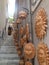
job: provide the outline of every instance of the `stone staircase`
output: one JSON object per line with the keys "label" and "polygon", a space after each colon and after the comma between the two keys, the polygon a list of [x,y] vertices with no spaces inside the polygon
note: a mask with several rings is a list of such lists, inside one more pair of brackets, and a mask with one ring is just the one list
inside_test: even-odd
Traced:
{"label": "stone staircase", "polygon": [[18,55],[15,47],[12,39],[12,36],[6,36],[4,40],[1,40],[2,45],[1,43],[0,48],[0,65],[19,65],[19,56]]}

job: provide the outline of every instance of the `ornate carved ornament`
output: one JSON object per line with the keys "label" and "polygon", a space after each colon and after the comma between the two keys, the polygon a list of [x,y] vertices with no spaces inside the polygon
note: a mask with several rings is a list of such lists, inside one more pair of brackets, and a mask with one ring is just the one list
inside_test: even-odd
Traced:
{"label": "ornate carved ornament", "polygon": [[46,34],[47,26],[47,16],[44,8],[42,8],[37,12],[36,19],[35,28],[36,36],[40,39],[44,38],[45,34]]}
{"label": "ornate carved ornament", "polygon": [[35,48],[33,44],[32,43],[28,43],[26,44],[25,44],[24,48],[24,52],[25,58],[30,59],[34,58],[35,54]]}
{"label": "ornate carved ornament", "polygon": [[47,45],[42,42],[41,41],[38,45],[37,52],[37,57],[39,64],[40,65],[49,65],[49,51]]}

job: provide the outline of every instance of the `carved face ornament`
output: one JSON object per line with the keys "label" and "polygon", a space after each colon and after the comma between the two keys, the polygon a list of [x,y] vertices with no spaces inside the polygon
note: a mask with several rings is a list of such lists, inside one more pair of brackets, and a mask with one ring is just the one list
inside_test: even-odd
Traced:
{"label": "carved face ornament", "polygon": [[36,36],[40,39],[44,38],[45,34],[46,34],[47,24],[47,16],[45,11],[44,8],[41,8],[38,12],[36,16],[36,20],[35,27]]}
{"label": "carved face ornament", "polygon": [[34,58],[35,54],[35,49],[33,44],[32,43],[29,43],[25,44],[24,48],[24,52],[25,56],[27,59],[31,59]]}
{"label": "carved face ornament", "polygon": [[38,46],[37,53],[37,58],[40,65],[48,65],[49,61],[48,63],[47,57],[49,60],[49,51],[47,45],[42,42],[40,42]]}
{"label": "carved face ornament", "polygon": [[20,11],[19,14],[19,18],[21,19],[25,19],[27,16],[27,12],[23,11]]}
{"label": "carved face ornament", "polygon": [[25,65],[31,65],[33,64],[29,61],[27,61],[26,60]]}

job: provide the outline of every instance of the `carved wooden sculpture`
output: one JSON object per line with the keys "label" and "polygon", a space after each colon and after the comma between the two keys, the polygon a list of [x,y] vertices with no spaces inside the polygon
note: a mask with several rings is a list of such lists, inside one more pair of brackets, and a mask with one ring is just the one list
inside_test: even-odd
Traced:
{"label": "carved wooden sculpture", "polygon": [[25,31],[27,41],[29,38],[29,24],[26,24]]}
{"label": "carved wooden sculpture", "polygon": [[19,12],[19,18],[21,19],[25,19],[27,16],[27,12],[26,12],[22,10],[22,11]]}
{"label": "carved wooden sculpture", "polygon": [[[24,43],[26,43],[29,40],[29,25],[28,24],[26,24],[25,28],[22,27],[20,28],[20,34],[24,36],[20,39],[20,44],[21,46],[24,46]],[[23,34],[24,34],[24,35]]]}
{"label": "carved wooden sculpture", "polygon": [[21,23],[21,19],[19,17],[16,21],[16,25],[17,24]]}
{"label": "carved wooden sculpture", "polygon": [[13,38],[15,42],[18,38],[18,30],[14,30],[13,33]]}
{"label": "carved wooden sculpture", "polygon": [[17,51],[18,55],[21,56],[22,54],[22,50],[19,48]]}
{"label": "carved wooden sculpture", "polygon": [[24,60],[20,60],[19,63],[19,65],[24,65]]}
{"label": "carved wooden sculpture", "polygon": [[34,58],[35,54],[35,49],[33,44],[32,43],[28,43],[26,44],[25,44],[24,48],[24,52],[25,58],[30,59]]}
{"label": "carved wooden sculpture", "polygon": [[47,18],[46,13],[44,9],[45,8],[41,8],[38,12],[36,16],[36,20],[35,27],[36,36],[40,39],[44,38],[45,34],[46,34],[47,24]]}
{"label": "carved wooden sculpture", "polygon": [[20,28],[20,35],[22,36],[24,33],[24,27],[22,25]]}
{"label": "carved wooden sculpture", "polygon": [[20,46],[22,46],[22,48],[27,41],[26,39],[26,35],[24,35],[20,40]]}
{"label": "carved wooden sculpture", "polygon": [[14,43],[16,44],[15,47],[16,45],[16,50],[20,49],[19,48],[19,44],[18,43]]}
{"label": "carved wooden sculpture", "polygon": [[31,65],[33,64],[29,61],[27,61],[26,60],[25,65]]}
{"label": "carved wooden sculpture", "polygon": [[13,24],[13,28],[15,29],[17,25],[15,21]]}
{"label": "carved wooden sculpture", "polygon": [[39,64],[40,65],[49,65],[49,51],[47,45],[42,42],[41,41],[38,45],[37,53],[37,57]]}

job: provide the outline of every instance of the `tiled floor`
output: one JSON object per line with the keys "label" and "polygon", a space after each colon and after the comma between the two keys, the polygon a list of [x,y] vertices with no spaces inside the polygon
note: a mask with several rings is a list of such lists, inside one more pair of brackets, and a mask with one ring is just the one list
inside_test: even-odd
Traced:
{"label": "tiled floor", "polygon": [[13,42],[12,37],[13,36],[7,36],[3,39],[5,40],[0,39],[0,65],[18,65],[19,63],[19,58],[17,54],[16,49]]}

